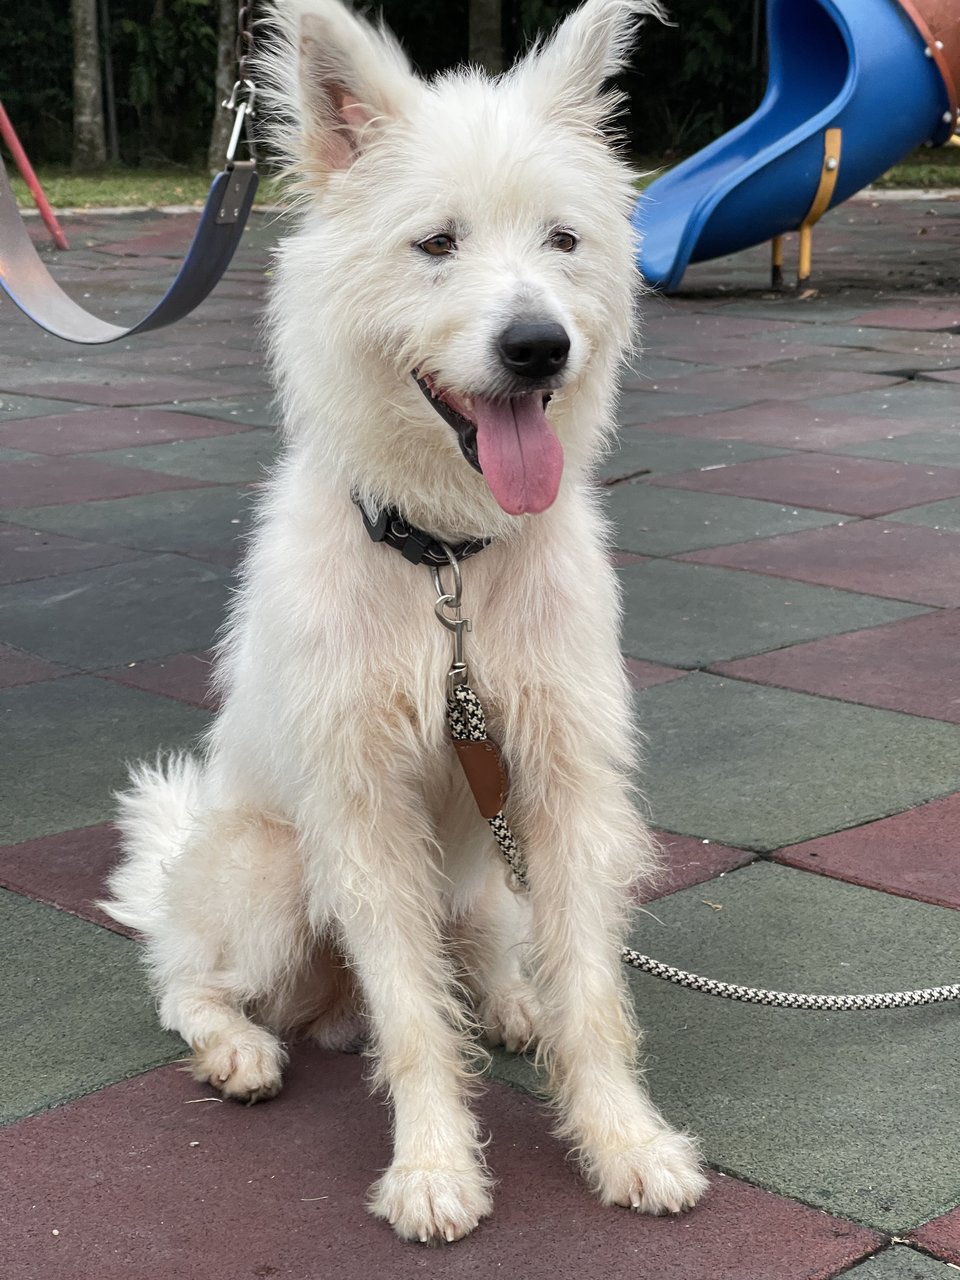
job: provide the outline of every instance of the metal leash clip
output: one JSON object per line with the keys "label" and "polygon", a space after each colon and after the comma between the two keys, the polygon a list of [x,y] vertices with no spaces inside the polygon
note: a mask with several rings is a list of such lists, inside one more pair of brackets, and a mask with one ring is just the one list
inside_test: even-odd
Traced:
{"label": "metal leash clip", "polygon": [[467,683],[468,670],[464,657],[463,632],[472,630],[472,621],[462,617],[462,580],[459,562],[450,547],[440,542],[451,566],[453,577],[452,591],[448,593],[444,588],[439,566],[432,566],[432,574],[438,598],[435,603],[435,614],[439,622],[454,635],[454,660],[447,677],[447,697],[451,702],[454,698],[454,689]]}

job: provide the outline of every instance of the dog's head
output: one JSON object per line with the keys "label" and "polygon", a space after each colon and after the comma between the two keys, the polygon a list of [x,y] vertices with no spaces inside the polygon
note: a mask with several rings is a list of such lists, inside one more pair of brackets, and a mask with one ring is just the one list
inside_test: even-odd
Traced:
{"label": "dog's head", "polygon": [[319,420],[335,433],[347,400],[359,407],[335,448],[358,488],[403,505],[413,495],[390,492],[389,467],[402,458],[406,486],[428,502],[434,476],[483,522],[486,529],[508,516],[541,512],[554,503],[566,464],[576,474],[594,453],[608,421],[615,367],[630,344],[636,272],[629,216],[635,195],[629,173],[611,148],[606,126],[619,100],[603,86],[623,64],[641,13],[660,13],[654,0],[589,0],[507,74],[494,81],[476,70],[458,70],[428,83],[418,78],[389,34],[356,17],[335,0],[277,0],[279,38],[267,59],[267,74],[282,109],[278,136],[304,201],[306,217],[281,254],[281,283],[273,309],[279,364],[296,432]]}

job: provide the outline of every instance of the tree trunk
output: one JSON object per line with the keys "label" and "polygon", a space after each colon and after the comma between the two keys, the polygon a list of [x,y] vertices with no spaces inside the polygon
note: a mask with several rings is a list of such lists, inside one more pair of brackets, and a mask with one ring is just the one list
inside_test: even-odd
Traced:
{"label": "tree trunk", "polygon": [[219,0],[218,35],[214,111],[208,153],[208,169],[214,174],[223,168],[225,155],[234,121],[233,114],[223,109],[221,105],[229,96],[236,77],[236,55],[235,50],[237,15],[238,9],[237,0]]}
{"label": "tree trunk", "polygon": [[504,70],[501,0],[469,0],[469,61],[483,66],[488,72],[495,74]]}
{"label": "tree trunk", "polygon": [[71,0],[73,32],[73,142],[72,169],[79,172],[103,166],[106,162],[106,150],[97,17],[97,0]]}

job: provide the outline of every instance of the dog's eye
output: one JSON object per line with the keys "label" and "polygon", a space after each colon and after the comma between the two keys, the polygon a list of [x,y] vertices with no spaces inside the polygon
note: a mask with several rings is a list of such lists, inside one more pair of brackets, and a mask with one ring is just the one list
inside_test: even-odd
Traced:
{"label": "dog's eye", "polygon": [[431,256],[444,256],[452,253],[456,248],[456,243],[453,237],[447,234],[437,234],[418,243],[417,247]]}
{"label": "dog's eye", "polygon": [[560,228],[551,233],[548,241],[551,246],[565,253],[569,253],[573,251],[579,242],[578,237],[572,232],[566,229]]}

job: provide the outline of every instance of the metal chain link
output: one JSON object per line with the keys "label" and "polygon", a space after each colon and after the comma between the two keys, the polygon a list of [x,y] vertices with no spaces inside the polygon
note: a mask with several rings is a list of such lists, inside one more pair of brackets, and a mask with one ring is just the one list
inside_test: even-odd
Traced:
{"label": "metal chain link", "polygon": [[253,13],[254,9],[254,0],[239,0],[237,24],[237,34],[235,44],[235,54],[237,65],[237,79],[242,82],[251,78],[248,63],[254,53]]}

